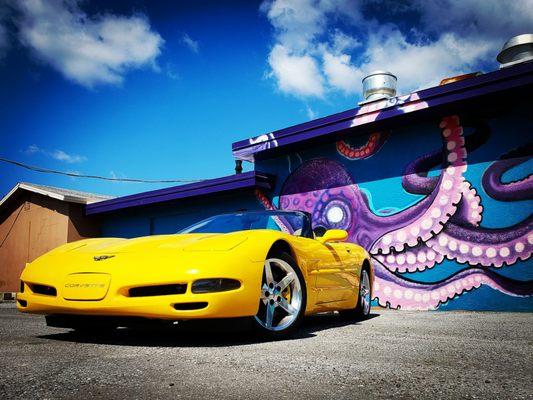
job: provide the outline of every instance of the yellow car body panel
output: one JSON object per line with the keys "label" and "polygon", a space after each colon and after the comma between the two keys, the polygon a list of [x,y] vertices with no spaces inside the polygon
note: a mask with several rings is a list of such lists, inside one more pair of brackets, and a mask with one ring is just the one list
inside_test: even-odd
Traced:
{"label": "yellow car body panel", "polygon": [[[22,312],[51,315],[60,314],[143,317],[156,319],[179,320],[201,318],[221,318],[255,316],[258,311],[264,262],[273,244],[281,240],[288,245],[304,278],[307,290],[306,314],[332,310],[353,308],[357,303],[361,265],[370,258],[364,249],[351,243],[322,243],[318,240],[294,236],[273,230],[249,230],[225,234],[183,234],[151,236],[133,239],[105,238],[84,240],[64,245],[45,254],[26,266],[21,276],[21,290],[17,295],[17,307]],[[228,291],[205,293],[193,293],[191,289],[194,280],[224,278],[240,281],[240,287]],[[181,293],[132,297],[130,288],[161,286],[159,285],[180,285],[187,288]],[[205,307],[194,309],[181,309],[184,303],[204,303]]]}

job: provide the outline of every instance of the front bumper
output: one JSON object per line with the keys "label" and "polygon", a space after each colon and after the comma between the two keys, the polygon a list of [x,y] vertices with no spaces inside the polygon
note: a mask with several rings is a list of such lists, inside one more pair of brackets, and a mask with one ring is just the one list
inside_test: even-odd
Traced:
{"label": "front bumper", "polygon": [[[17,307],[21,312],[51,315],[61,314],[138,317],[172,320],[243,317],[256,315],[258,308],[262,275],[263,263],[249,261],[237,263],[231,261],[223,262],[219,259],[216,267],[205,265],[196,265],[189,269],[178,271],[173,267],[154,268],[150,271],[140,271],[123,259],[106,261],[105,266],[95,268],[94,264],[89,264],[92,268],[64,269],[60,269],[54,274],[44,266],[30,266],[25,269],[21,277],[25,289],[17,294]],[[65,285],[65,278],[73,273],[78,274],[108,274],[110,277],[107,289],[102,298],[98,300],[69,300],[72,290]],[[240,281],[241,285],[238,289],[222,292],[196,294],[191,292],[192,283],[197,279],[228,278]],[[170,284],[186,284],[186,292],[179,294],[155,295],[135,297],[129,296],[129,289],[133,287]],[[56,295],[34,293],[32,289],[35,284],[51,286],[56,289]]]}

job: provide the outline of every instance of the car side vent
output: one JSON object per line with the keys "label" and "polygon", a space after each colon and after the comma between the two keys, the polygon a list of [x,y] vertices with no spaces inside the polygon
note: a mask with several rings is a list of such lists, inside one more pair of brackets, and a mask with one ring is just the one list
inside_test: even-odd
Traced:
{"label": "car side vent", "polygon": [[45,295],[50,296],[56,296],[57,294],[56,288],[47,285],[35,284],[29,284],[32,292],[35,294]]}
{"label": "car side vent", "polygon": [[187,288],[187,284],[169,284],[165,285],[146,286],[130,288],[128,292],[129,297],[141,297],[156,296],[167,295],[184,294]]}

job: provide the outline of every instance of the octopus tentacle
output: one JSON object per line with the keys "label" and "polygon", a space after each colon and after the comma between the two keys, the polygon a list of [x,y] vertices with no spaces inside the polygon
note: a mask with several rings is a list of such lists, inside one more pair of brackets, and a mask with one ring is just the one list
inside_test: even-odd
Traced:
{"label": "octopus tentacle", "polygon": [[439,151],[428,153],[416,159],[408,164],[404,171],[402,178],[402,185],[406,191],[413,194],[428,195],[434,190],[438,182],[438,177],[428,177],[429,170],[442,162],[442,151]]}
{"label": "octopus tentacle", "polygon": [[345,141],[341,140],[336,143],[336,148],[339,154],[350,160],[364,159],[368,158],[377,153],[386,141],[388,137],[388,133],[380,132],[372,133],[367,141],[364,145],[357,147],[351,145]]}
{"label": "octopus tentacle", "polygon": [[482,178],[482,185],[488,195],[497,200],[502,201],[514,201],[533,198],[533,173],[522,179],[517,181],[506,183],[502,183],[502,175],[509,170],[529,160],[533,154],[533,143],[528,145],[511,151],[505,154],[487,168]]}
{"label": "octopus tentacle", "polygon": [[403,278],[389,271],[382,265],[374,262],[375,272],[375,280],[373,290],[374,300],[375,298],[382,307],[399,308],[410,310],[427,310],[436,309],[442,304],[460,295],[464,292],[478,288],[484,284],[494,289],[512,296],[533,296],[533,281],[520,281],[504,277],[490,270],[472,267],[463,270],[442,281],[433,283],[421,283]]}
{"label": "octopus tentacle", "polygon": [[[443,159],[443,154],[441,149],[425,154],[411,162],[406,167],[402,176],[402,185],[408,193],[424,195],[429,195],[436,187],[438,183],[438,177],[429,177],[428,174],[431,169],[436,167],[442,163]],[[490,130],[487,124],[481,120],[474,123],[468,124],[473,126],[475,130],[465,138],[465,147],[468,154],[478,148],[486,142],[490,136]]]}
{"label": "octopus tentacle", "polygon": [[374,257],[388,268],[388,270],[400,273],[422,271],[432,268],[437,264],[442,262],[444,258],[443,255],[430,248],[423,243],[419,243],[416,247],[410,248],[400,253],[393,251],[387,255],[380,254]]}
{"label": "octopus tentacle", "polygon": [[[274,210],[276,209],[265,194],[260,190],[256,188],[255,193],[256,197],[259,201],[265,208],[267,210]],[[289,222],[285,220],[281,217],[277,216],[273,218],[279,227],[283,232],[291,234],[294,232]]]}
{"label": "octopus tentacle", "polygon": [[440,125],[446,149],[446,159],[449,165],[441,172],[438,188],[429,196],[421,202],[426,207],[423,211],[416,207],[412,207],[408,210],[391,216],[381,218],[384,222],[394,226],[392,223],[399,223],[406,220],[405,216],[417,212],[410,221],[400,228],[395,229],[378,238],[371,247],[371,254],[389,254],[393,249],[398,252],[402,251],[406,246],[413,247],[420,241],[426,241],[441,231],[444,225],[455,212],[462,195],[463,174],[466,170],[466,151],[464,144],[463,130],[459,123],[458,116],[444,118]]}
{"label": "octopus tentacle", "polygon": [[274,210],[275,208],[272,204],[268,198],[261,190],[257,189],[256,188],[255,193],[256,197],[266,210]]}
{"label": "octopus tentacle", "polygon": [[478,194],[476,189],[472,185],[471,183],[465,180],[462,185],[461,191],[462,193],[462,197],[457,209],[457,210],[449,221],[461,224],[468,224],[474,226],[478,226],[482,220],[482,216],[483,208],[481,198]]}
{"label": "octopus tentacle", "polygon": [[501,267],[505,264],[511,265],[519,260],[526,260],[531,257],[533,250],[533,214],[525,220],[513,226],[503,229],[494,229],[479,227],[462,226],[450,222],[437,237],[429,240],[427,244],[436,251],[444,255],[449,259],[454,259],[461,263],[468,263],[472,265],[477,265]]}

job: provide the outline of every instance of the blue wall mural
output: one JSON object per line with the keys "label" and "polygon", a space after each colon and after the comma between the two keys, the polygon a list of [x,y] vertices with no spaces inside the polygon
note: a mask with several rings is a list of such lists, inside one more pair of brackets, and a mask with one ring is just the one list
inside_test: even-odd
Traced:
{"label": "blue wall mural", "polygon": [[374,132],[353,141],[345,140],[272,159],[258,162],[255,169],[277,175],[278,184],[274,193],[256,193],[264,207],[305,210],[311,213],[315,227],[347,229],[350,240],[365,247],[373,255],[376,274],[374,291],[375,302],[382,306],[406,309],[423,309],[533,310],[533,274],[531,256],[533,248],[533,170],[531,134],[533,126],[528,111],[516,109],[512,114],[497,118],[479,119],[453,115],[432,122],[403,127],[387,132]]}

